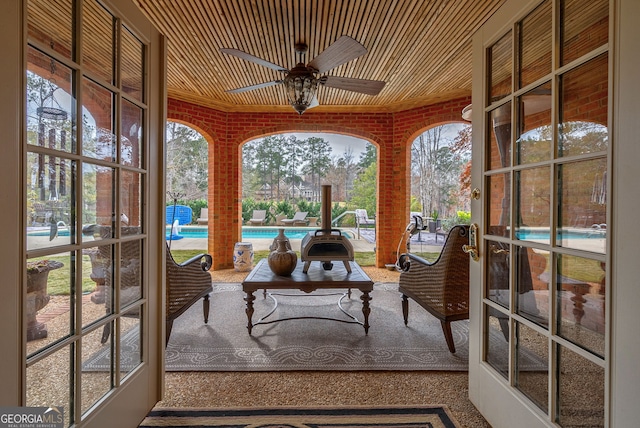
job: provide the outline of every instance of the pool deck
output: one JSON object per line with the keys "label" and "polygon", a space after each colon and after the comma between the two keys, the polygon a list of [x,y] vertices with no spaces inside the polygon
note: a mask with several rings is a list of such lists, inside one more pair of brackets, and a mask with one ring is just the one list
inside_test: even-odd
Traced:
{"label": "pool deck", "polygon": [[[189,238],[184,238],[176,241],[171,241],[171,250],[198,249],[207,250],[207,239]],[[355,252],[374,252],[375,244],[370,243],[364,239],[350,239]],[[247,239],[243,242],[251,242],[253,245],[253,250],[256,251],[268,250],[274,239],[255,239]],[[299,251],[301,244],[301,239],[290,239],[291,244],[293,249]]]}

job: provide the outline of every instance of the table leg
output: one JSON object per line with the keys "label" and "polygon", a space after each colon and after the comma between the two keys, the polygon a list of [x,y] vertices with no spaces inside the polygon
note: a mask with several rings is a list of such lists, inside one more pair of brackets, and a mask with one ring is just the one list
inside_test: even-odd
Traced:
{"label": "table leg", "polygon": [[248,290],[246,293],[247,295],[245,299],[243,299],[247,302],[245,311],[247,315],[248,321],[247,327],[249,335],[251,335],[252,331],[252,316],[254,312],[253,303],[254,299],[255,301],[255,296],[253,295],[253,291],[249,292]]}
{"label": "table leg", "polygon": [[362,311],[364,316],[364,320],[363,325],[365,330],[365,334],[368,334],[369,324],[368,320],[370,312],[369,302],[371,299],[370,294],[369,296],[369,291],[364,291],[360,298],[363,302],[363,307]]}

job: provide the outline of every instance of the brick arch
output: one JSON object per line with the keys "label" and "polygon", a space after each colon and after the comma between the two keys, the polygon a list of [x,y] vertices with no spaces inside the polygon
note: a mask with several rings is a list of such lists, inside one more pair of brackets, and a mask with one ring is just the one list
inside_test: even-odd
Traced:
{"label": "brick arch", "polygon": [[335,126],[328,124],[322,126],[316,125],[299,124],[292,126],[284,124],[266,129],[259,129],[255,130],[249,135],[242,136],[240,144],[241,146],[249,141],[268,136],[289,133],[324,133],[344,135],[362,139],[378,147],[382,145],[382,139],[378,136],[364,130],[340,126]]}
{"label": "brick arch", "polygon": [[418,124],[415,131],[409,135],[407,139],[408,144],[408,148],[410,151],[411,146],[415,140],[417,138],[423,133],[429,130],[437,127],[446,125],[451,124],[455,124],[457,123],[471,126],[471,123],[460,119],[458,120],[453,120],[428,124],[429,125]]}
{"label": "brick arch", "polygon": [[188,121],[182,119],[166,117],[168,121],[175,122],[184,125],[193,129],[201,135],[206,140],[208,144],[214,144],[215,139],[199,126]]}
{"label": "brick arch", "polygon": [[298,132],[322,132],[342,134],[365,139],[378,147],[378,201],[376,243],[376,265],[380,267],[395,262],[398,239],[403,233],[408,217],[410,190],[408,186],[410,173],[409,153],[406,149],[412,135],[430,125],[461,120],[461,110],[470,103],[470,97],[463,97],[439,103],[398,112],[309,112],[301,116],[291,112],[226,112],[170,98],[167,103],[168,118],[192,125],[211,138],[209,146],[209,228],[208,249],[214,258],[213,269],[232,268],[233,247],[241,238],[241,196],[239,183],[241,179],[241,146],[247,141],[271,134]]}
{"label": "brick arch", "polygon": [[194,114],[194,108],[199,107],[175,100],[169,99],[167,114],[167,120],[173,121],[193,128],[203,136],[210,145],[221,139],[216,135],[221,132],[213,126],[212,121],[216,119],[207,115],[199,114]]}

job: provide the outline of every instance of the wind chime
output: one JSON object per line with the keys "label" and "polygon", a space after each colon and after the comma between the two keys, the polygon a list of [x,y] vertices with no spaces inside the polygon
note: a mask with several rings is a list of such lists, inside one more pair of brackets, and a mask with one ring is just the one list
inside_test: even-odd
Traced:
{"label": "wind chime", "polygon": [[[42,99],[42,105],[35,110],[39,119],[38,132],[38,145],[45,147],[45,137],[48,137],[48,147],[55,150],[57,145],[56,139],[57,138],[55,125],[46,132],[46,125],[52,121],[58,122],[66,120],[68,116],[67,112],[63,110],[55,97],[55,92],[58,88],[55,83],[56,67],[55,61],[52,59],[50,65],[50,71],[51,75],[48,81],[49,91]],[[48,180],[49,200],[56,200],[61,196],[66,195],[66,168],[65,161],[61,159],[58,170],[59,174],[58,186],[56,183],[56,157],[50,156],[48,165],[49,175]],[[40,152],[38,162],[38,187],[40,190],[40,200],[45,200],[46,196],[45,179],[46,181],[45,166],[45,155]],[[60,150],[66,150],[66,130],[60,129]]]}

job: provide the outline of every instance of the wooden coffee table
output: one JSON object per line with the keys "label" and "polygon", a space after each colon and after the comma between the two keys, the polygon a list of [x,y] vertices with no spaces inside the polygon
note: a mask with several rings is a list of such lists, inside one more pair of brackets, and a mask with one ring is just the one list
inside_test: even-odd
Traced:
{"label": "wooden coffee table", "polygon": [[[359,324],[363,326],[367,335],[369,327],[368,319],[370,312],[369,301],[371,300],[370,293],[373,288],[373,283],[356,262],[350,262],[351,272],[350,274],[342,263],[334,263],[332,270],[324,270],[321,264],[312,264],[307,273],[303,273],[304,263],[299,260],[295,270],[288,278],[274,274],[269,267],[267,260],[263,259],[259,262],[242,283],[243,290],[246,294],[246,312],[248,320],[248,331],[250,335],[254,325],[265,324],[294,319],[320,319]],[[299,290],[308,293],[321,289],[338,289],[349,290],[344,292],[338,302],[338,306],[350,319],[348,320],[324,317],[295,317],[266,321],[264,320],[276,310],[278,304],[266,315],[253,324],[252,319],[254,311],[253,303],[255,299],[254,292],[263,288],[266,297],[267,290]],[[345,311],[340,304],[343,298],[351,295],[351,289],[359,289],[362,293],[361,298],[363,305],[362,310],[364,319],[361,321]]]}

